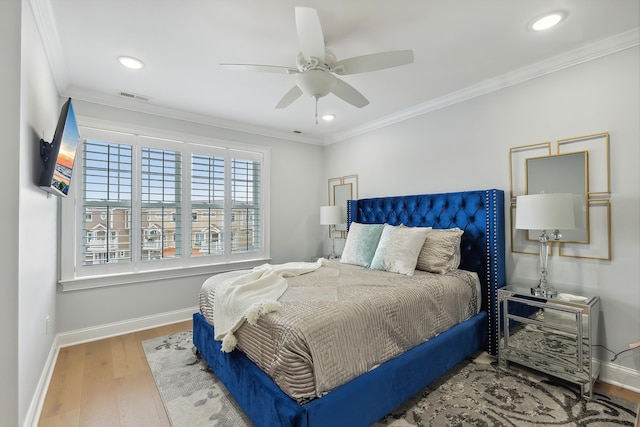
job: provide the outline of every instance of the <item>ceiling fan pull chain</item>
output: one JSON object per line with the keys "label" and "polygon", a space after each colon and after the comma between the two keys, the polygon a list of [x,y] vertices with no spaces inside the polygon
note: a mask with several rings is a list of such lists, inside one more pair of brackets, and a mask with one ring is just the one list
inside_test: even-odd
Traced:
{"label": "ceiling fan pull chain", "polygon": [[316,96],[314,96],[315,102],[315,123],[317,126],[318,122],[318,97]]}

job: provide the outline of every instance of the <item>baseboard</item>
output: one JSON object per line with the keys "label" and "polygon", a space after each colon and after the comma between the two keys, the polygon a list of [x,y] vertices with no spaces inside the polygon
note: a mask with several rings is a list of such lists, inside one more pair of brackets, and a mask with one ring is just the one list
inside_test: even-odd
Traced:
{"label": "baseboard", "polygon": [[155,327],[171,324],[192,319],[192,315],[199,309],[196,307],[132,319],[78,330],[66,332],[57,335],[58,344],[60,348],[69,346],[134,332]]}
{"label": "baseboard", "polygon": [[33,397],[24,421],[23,427],[34,427],[38,425],[41,412],[54,369],[59,352],[59,347],[57,344],[57,340],[55,337],[39,380]]}
{"label": "baseboard", "polygon": [[196,307],[132,319],[58,334],[55,338],[45,364],[23,425],[25,427],[34,427],[38,425],[43,405],[54,370],[60,348],[134,332],[184,321],[191,320],[194,312],[198,311],[197,307]]}
{"label": "baseboard", "polygon": [[603,361],[602,360],[599,381],[605,382],[638,393],[640,393],[640,371]]}

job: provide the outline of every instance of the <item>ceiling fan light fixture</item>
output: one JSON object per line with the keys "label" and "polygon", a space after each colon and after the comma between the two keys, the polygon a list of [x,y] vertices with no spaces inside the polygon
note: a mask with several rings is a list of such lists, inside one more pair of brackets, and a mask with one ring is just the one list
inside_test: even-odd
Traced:
{"label": "ceiling fan light fixture", "polygon": [[564,20],[568,16],[567,12],[563,11],[557,11],[537,18],[531,21],[529,28],[534,31],[541,31],[549,29],[555,26]]}
{"label": "ceiling fan light fixture", "polygon": [[297,84],[304,94],[317,99],[325,96],[332,91],[337,82],[337,78],[331,73],[319,70],[311,70],[307,72],[299,74],[297,80]]}
{"label": "ceiling fan light fixture", "polygon": [[118,56],[118,61],[124,66],[130,69],[136,69],[134,70],[140,69],[144,67],[144,63],[140,60],[136,58],[129,56],[120,56],[119,58]]}

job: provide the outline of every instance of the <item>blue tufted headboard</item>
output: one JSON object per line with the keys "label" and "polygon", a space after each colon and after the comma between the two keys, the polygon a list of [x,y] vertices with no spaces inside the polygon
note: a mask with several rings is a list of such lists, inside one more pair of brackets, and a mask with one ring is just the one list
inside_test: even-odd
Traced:
{"label": "blue tufted headboard", "polygon": [[461,262],[460,269],[477,272],[482,286],[482,310],[487,311],[489,320],[488,342],[488,352],[493,355],[497,355],[498,330],[497,289],[505,285],[506,280],[504,243],[505,243],[504,196],[503,190],[492,189],[486,190],[374,198],[347,201],[347,228],[352,222],[415,226],[429,226],[440,229],[458,227],[464,230],[461,242]]}

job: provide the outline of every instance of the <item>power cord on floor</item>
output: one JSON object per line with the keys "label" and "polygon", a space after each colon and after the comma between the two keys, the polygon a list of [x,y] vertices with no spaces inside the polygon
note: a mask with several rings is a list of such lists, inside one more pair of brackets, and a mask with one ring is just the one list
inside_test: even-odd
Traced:
{"label": "power cord on floor", "polygon": [[618,357],[620,355],[626,352],[627,352],[637,349],[635,348],[640,348],[640,347],[635,347],[626,349],[616,353],[605,346],[604,345],[596,344],[597,347],[601,347],[613,354],[613,358],[610,360],[611,362],[615,361]]}

